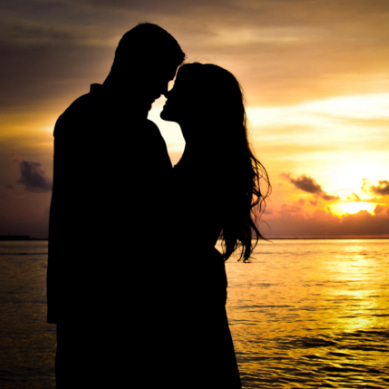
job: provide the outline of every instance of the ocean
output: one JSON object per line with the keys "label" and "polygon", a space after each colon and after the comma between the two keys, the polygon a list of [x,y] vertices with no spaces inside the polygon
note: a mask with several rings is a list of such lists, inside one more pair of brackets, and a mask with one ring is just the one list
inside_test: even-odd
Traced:
{"label": "ocean", "polygon": [[[283,388],[328,388],[355,389],[360,388],[389,389],[389,239],[362,240],[275,240],[271,242],[260,242],[250,263],[237,262],[233,257],[226,264],[229,283],[227,309],[244,389]],[[45,284],[47,253],[47,241],[0,241],[0,352],[0,389],[32,388],[54,389],[55,326],[46,324],[46,307]]]}

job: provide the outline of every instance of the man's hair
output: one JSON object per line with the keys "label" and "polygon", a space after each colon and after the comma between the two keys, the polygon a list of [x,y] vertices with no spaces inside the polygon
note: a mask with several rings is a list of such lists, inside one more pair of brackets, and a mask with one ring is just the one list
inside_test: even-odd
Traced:
{"label": "man's hair", "polygon": [[150,67],[157,61],[162,61],[178,66],[185,60],[185,54],[182,50],[176,39],[165,30],[157,25],[149,23],[141,23],[136,26],[123,35],[116,49],[114,61],[112,67],[112,72],[117,72],[126,71],[130,68],[142,69]]}

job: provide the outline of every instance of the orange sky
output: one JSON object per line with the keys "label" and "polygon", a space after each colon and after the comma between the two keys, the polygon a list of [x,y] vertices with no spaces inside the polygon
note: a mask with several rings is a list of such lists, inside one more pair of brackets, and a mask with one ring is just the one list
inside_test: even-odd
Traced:
{"label": "orange sky", "polygon": [[[122,34],[140,21],[148,21],[159,24],[173,34],[187,54],[187,61],[213,62],[233,72],[244,87],[252,141],[257,155],[268,170],[273,187],[262,227],[265,235],[271,237],[389,236],[389,28],[389,3],[385,0],[234,0],[197,1],[189,5],[180,0],[151,1],[67,0],[5,0],[0,6],[0,193],[0,234],[25,234],[37,237],[46,237],[52,175],[52,131],[56,118],[78,96],[88,91],[90,83],[103,81],[109,70],[116,45]],[[184,146],[178,127],[160,120],[158,114],[164,101],[161,97],[154,105],[149,117],[156,121],[167,142],[173,163],[177,161]]]}

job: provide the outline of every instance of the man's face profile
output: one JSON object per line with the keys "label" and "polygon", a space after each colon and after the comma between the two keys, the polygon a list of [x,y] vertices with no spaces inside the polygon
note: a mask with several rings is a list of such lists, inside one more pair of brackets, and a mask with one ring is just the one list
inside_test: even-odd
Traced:
{"label": "man's face profile", "polygon": [[153,68],[149,73],[144,76],[144,82],[142,88],[143,92],[142,94],[149,104],[150,102],[150,108],[152,103],[162,95],[167,94],[170,82],[174,79],[176,72],[178,66],[170,64],[171,65],[163,65]]}

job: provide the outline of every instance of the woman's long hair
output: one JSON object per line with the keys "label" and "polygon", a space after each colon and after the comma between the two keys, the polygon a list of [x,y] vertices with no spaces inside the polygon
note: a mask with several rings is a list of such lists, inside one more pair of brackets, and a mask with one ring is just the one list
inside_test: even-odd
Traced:
{"label": "woman's long hair", "polygon": [[[187,75],[186,80],[191,80],[191,86],[192,98],[206,124],[202,123],[208,129],[204,141],[212,150],[213,156],[220,165],[220,178],[223,182],[226,200],[224,213],[223,227],[221,236],[224,258],[228,259],[237,249],[241,250],[239,259],[248,260],[259,239],[265,239],[259,230],[258,226],[261,215],[264,210],[266,197],[270,194],[271,186],[266,169],[255,156],[248,140],[247,120],[242,89],[234,76],[228,71],[216,65],[208,64],[193,63],[183,65],[178,72],[183,76]],[[264,189],[259,185],[264,181]]]}

